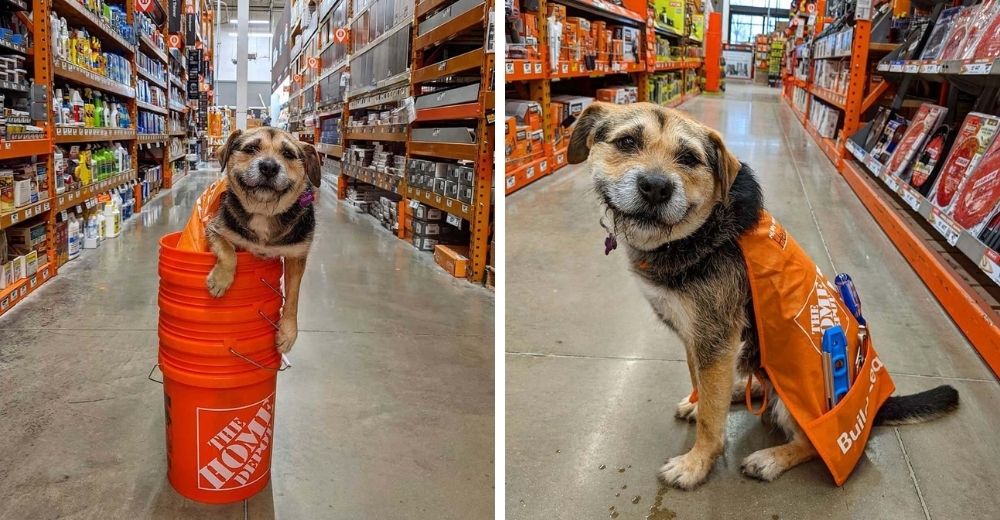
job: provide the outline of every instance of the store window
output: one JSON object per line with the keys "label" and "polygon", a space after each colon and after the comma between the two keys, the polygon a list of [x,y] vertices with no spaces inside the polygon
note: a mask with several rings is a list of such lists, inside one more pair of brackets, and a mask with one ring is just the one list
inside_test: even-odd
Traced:
{"label": "store window", "polygon": [[736,14],[731,14],[730,19],[730,28],[729,43],[734,44],[746,44],[751,42],[753,37],[764,32],[765,22],[765,16],[758,15]]}

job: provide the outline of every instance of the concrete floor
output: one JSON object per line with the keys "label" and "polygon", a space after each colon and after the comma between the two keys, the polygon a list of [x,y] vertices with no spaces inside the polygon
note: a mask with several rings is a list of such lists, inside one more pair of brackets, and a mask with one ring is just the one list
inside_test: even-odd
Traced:
{"label": "concrete floor", "polygon": [[[249,518],[330,519],[392,518],[465,520],[491,517],[494,503],[493,419],[494,301],[490,292],[448,275],[426,254],[395,238],[324,190],[318,205],[318,231],[303,285],[298,341],[290,356],[295,366],[279,376],[272,483],[246,505]],[[206,506],[181,498],[166,481],[162,389],[146,377],[157,358],[157,240],[165,233],[182,228],[196,198],[217,172],[198,172],[146,207],[118,238],[70,263],[57,277],[0,320],[0,519],[244,518],[244,505]]]}
{"label": "concrete floor", "polygon": [[673,418],[676,403],[691,390],[680,340],[657,321],[625,267],[626,257],[620,250],[605,258],[600,213],[588,174],[579,167],[570,167],[507,198],[506,295],[506,508],[510,519],[742,519],[869,518],[892,519],[997,518],[1000,502],[996,488],[1000,478],[1000,387],[991,373],[785,105],[780,104],[777,90],[731,83],[724,97],[699,96],[681,108],[723,133],[736,155],[753,166],[765,188],[767,205],[826,273],[849,272],[858,286],[881,358],[888,364],[900,393],[910,393],[948,382],[961,392],[961,407],[954,415],[923,425],[876,429],[852,478],[839,489],[818,460],[806,463],[768,484],[743,478],[738,469],[744,456],[781,440],[741,405],[730,414],[726,449],[706,483],[690,493],[659,486],[655,474],[666,458],[686,452],[694,440],[694,426]]}

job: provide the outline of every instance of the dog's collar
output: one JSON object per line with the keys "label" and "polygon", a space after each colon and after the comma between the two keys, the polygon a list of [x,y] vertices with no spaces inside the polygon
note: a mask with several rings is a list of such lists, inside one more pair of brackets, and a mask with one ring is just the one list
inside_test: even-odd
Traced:
{"label": "dog's collar", "polygon": [[307,188],[300,196],[298,199],[298,204],[304,208],[314,203],[315,197],[312,188]]}

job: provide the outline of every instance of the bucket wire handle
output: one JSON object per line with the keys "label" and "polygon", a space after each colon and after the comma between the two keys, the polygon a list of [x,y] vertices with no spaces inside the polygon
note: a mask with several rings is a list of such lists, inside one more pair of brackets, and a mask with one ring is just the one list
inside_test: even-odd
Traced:
{"label": "bucket wire handle", "polygon": [[273,286],[266,280],[262,277],[259,277],[260,281],[267,287],[280,297],[281,297],[283,302],[285,298],[282,292]]}
{"label": "bucket wire handle", "polygon": [[159,364],[155,364],[151,369],[147,377],[149,380],[158,383],[162,385],[164,381],[160,380],[157,380],[152,377],[153,373],[156,369],[160,367],[160,365]]}
{"label": "bucket wire handle", "polygon": [[261,369],[264,369],[278,372],[286,370],[291,366],[285,362],[285,358],[286,357],[282,356],[282,360],[279,364],[279,368],[268,367],[261,365],[252,359],[240,353],[231,347],[229,347],[229,352],[256,366]]}

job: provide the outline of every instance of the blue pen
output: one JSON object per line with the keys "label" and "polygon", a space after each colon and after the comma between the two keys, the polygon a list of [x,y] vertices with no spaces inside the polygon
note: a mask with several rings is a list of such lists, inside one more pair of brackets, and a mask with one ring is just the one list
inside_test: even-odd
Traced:
{"label": "blue pen", "polygon": [[845,273],[840,273],[835,277],[835,281],[845,305],[858,321],[860,326],[866,326],[866,322],[861,311],[861,301],[856,289],[850,276]]}

